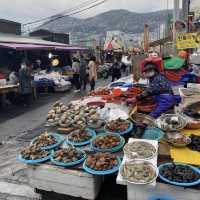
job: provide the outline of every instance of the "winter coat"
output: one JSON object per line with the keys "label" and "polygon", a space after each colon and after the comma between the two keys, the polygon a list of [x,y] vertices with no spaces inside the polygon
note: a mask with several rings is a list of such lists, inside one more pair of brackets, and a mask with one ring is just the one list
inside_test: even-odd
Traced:
{"label": "winter coat", "polygon": [[31,75],[29,69],[25,67],[21,68],[20,67],[19,74],[19,80],[21,92],[23,95],[27,94],[31,94],[32,90],[31,81]]}
{"label": "winter coat", "polygon": [[94,61],[90,61],[88,65],[89,69],[89,78],[90,82],[92,79],[97,80],[97,67],[95,62]]}
{"label": "winter coat", "polygon": [[121,63],[117,62],[113,64],[111,69],[112,71],[112,75],[117,75],[115,76],[120,75],[121,75]]}
{"label": "winter coat", "polygon": [[85,78],[87,75],[87,64],[85,60],[83,59],[81,59],[80,62],[80,78]]}
{"label": "winter coat", "polygon": [[142,94],[138,95],[137,98],[139,100],[143,99],[149,96],[154,96],[162,94],[173,94],[172,88],[171,85],[165,76],[159,73],[156,74],[156,75],[152,77],[149,81],[150,83],[149,82],[149,87],[146,89],[145,90]]}

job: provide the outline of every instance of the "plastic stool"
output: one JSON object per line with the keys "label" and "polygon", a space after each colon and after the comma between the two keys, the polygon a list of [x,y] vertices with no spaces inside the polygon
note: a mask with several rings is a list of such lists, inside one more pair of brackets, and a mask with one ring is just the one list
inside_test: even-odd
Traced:
{"label": "plastic stool", "polygon": [[176,200],[174,198],[167,196],[169,197],[165,196],[153,196],[148,199],[149,200]]}

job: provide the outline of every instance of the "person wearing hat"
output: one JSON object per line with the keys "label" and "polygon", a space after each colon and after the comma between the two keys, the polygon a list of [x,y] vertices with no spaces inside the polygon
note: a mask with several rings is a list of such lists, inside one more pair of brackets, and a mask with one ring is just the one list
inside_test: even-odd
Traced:
{"label": "person wearing hat", "polygon": [[148,63],[143,67],[142,71],[143,75],[149,80],[149,86],[139,95],[136,98],[137,101],[143,100],[148,97],[153,96],[154,96],[156,101],[157,105],[156,109],[149,114],[150,116],[155,118],[159,117],[162,113],[164,113],[174,106],[177,103],[174,95],[173,92],[171,85],[165,76],[160,73],[157,66],[153,63]]}

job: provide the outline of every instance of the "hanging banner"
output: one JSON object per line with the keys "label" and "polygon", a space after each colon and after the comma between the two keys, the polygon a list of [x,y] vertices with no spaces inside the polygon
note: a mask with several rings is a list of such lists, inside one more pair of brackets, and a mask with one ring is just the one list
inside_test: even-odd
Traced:
{"label": "hanging banner", "polygon": [[190,9],[193,13],[194,11],[195,17],[194,15],[195,19],[198,19],[200,16],[200,5],[199,0],[190,0]]}
{"label": "hanging banner", "polygon": [[198,48],[199,46],[199,44],[197,42],[197,33],[184,33],[182,34],[177,34],[176,41],[177,50],[178,49],[189,49]]}
{"label": "hanging banner", "polygon": [[125,42],[124,40],[123,33],[119,31],[108,31],[106,35],[106,40],[104,46],[104,50],[119,50],[123,51],[121,50],[125,49]]}

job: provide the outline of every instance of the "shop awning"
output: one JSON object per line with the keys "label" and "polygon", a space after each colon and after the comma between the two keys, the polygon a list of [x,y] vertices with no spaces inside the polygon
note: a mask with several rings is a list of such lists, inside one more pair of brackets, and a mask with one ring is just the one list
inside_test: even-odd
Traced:
{"label": "shop awning", "polygon": [[12,43],[0,43],[0,47],[5,48],[9,48],[19,50],[34,49],[38,49],[51,48],[45,45],[26,44]]}
{"label": "shop awning", "polygon": [[163,45],[168,42],[172,41],[172,38],[170,37],[165,37],[167,38],[163,38],[156,41],[154,41],[150,43],[150,47],[155,47],[161,45]]}
{"label": "shop awning", "polygon": [[9,48],[17,50],[31,50],[38,49],[51,50],[55,50],[72,51],[83,51],[87,50],[86,48],[73,46],[67,45],[61,45],[63,46],[57,45],[47,45],[37,44],[21,43],[8,43],[0,42],[0,48]]}

